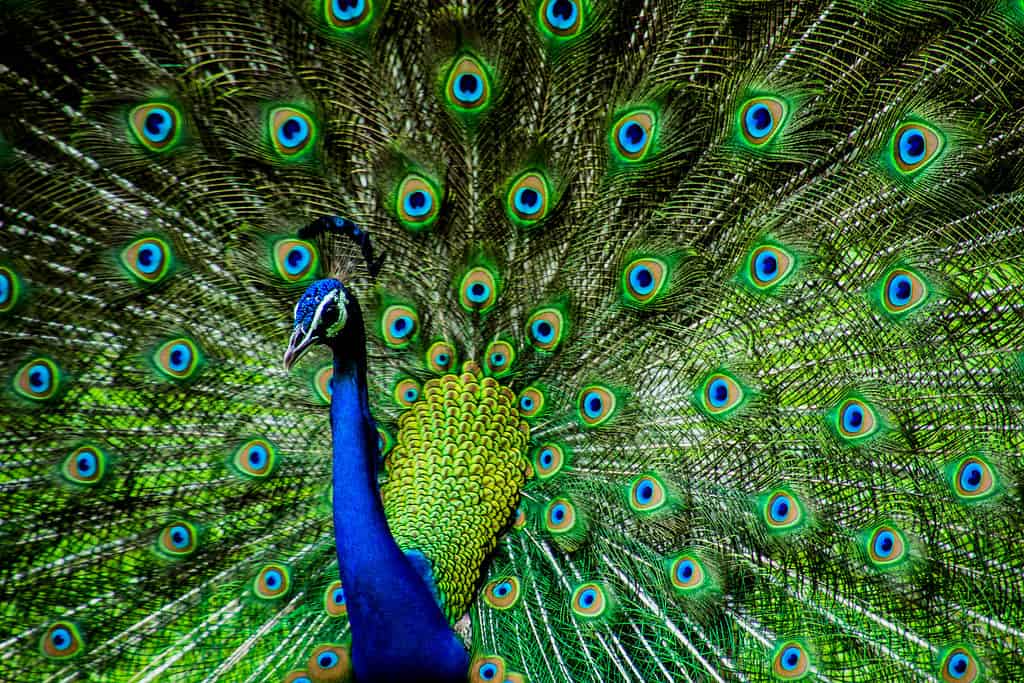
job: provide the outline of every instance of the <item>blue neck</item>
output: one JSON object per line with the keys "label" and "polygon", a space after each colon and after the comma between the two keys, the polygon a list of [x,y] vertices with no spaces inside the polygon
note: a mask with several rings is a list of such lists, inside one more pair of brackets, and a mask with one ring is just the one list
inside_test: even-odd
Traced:
{"label": "blue neck", "polygon": [[333,453],[333,488],[335,540],[342,583],[346,593],[352,637],[352,664],[358,683],[394,680],[441,681],[466,681],[468,657],[460,641],[455,636],[427,585],[391,536],[379,496],[376,473],[378,453],[376,428],[369,410],[364,349],[360,347],[339,352],[336,348],[331,406]]}

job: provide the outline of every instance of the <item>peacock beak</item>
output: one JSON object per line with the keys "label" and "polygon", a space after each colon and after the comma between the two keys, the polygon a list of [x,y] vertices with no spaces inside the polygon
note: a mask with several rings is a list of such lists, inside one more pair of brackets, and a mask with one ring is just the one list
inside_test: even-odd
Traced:
{"label": "peacock beak", "polygon": [[294,331],[285,352],[283,360],[284,370],[289,371],[296,362],[312,347],[315,337],[311,332],[308,332],[301,327],[297,327]]}

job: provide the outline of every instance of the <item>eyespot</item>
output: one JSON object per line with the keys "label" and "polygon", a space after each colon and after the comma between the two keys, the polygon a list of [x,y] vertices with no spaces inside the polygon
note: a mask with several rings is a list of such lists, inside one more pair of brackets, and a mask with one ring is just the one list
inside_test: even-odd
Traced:
{"label": "eyespot", "polygon": [[521,529],[526,526],[527,518],[525,509],[521,506],[516,508],[514,519],[512,525],[514,529]]}
{"label": "eyespot", "polygon": [[181,141],[182,117],[180,111],[175,107],[167,103],[146,103],[138,106],[131,110],[129,117],[130,129],[136,140],[149,150],[155,152],[165,152],[171,150]]}
{"label": "eyespot", "polygon": [[906,541],[901,531],[891,525],[885,524],[873,530],[867,538],[866,548],[869,559],[876,567],[885,568],[900,563],[906,556]]}
{"label": "eyespot", "polygon": [[188,522],[178,521],[167,525],[161,532],[156,541],[156,547],[159,553],[167,557],[176,558],[188,556],[196,550],[198,535],[194,526]]}
{"label": "eyespot", "polygon": [[544,406],[545,398],[543,393],[537,387],[528,387],[521,392],[517,401],[517,405],[520,415],[528,419],[535,417],[540,413]]}
{"label": "eyespot", "polygon": [[77,447],[64,460],[60,471],[63,478],[71,483],[83,485],[93,485],[97,483],[103,478],[106,468],[108,459],[104,452],[98,447],[90,445]]}
{"label": "eyespot", "polygon": [[690,593],[702,587],[706,579],[706,573],[703,565],[698,558],[691,554],[682,554],[671,562],[669,574],[673,586],[682,593]]}
{"label": "eyespot", "polygon": [[288,593],[290,589],[290,571],[284,564],[272,563],[263,567],[254,580],[253,589],[256,596],[265,600],[274,600]]}
{"label": "eyespot", "polygon": [[583,389],[578,396],[578,413],[585,427],[596,427],[606,422],[613,414],[617,406],[617,400],[615,394],[605,387],[597,385],[592,385]]}
{"label": "eyespot", "polygon": [[267,476],[273,471],[277,457],[276,448],[268,441],[264,439],[253,439],[243,444],[236,449],[232,457],[232,465],[235,471],[245,476],[255,478],[263,478]]}
{"label": "eyespot", "polygon": [[321,403],[326,404],[330,404],[333,391],[333,386],[332,382],[333,376],[333,365],[327,364],[320,368],[315,374],[313,380],[314,393]]}
{"label": "eyespot", "polygon": [[527,683],[527,680],[524,675],[518,673],[512,672],[505,672],[505,678],[504,683]]}
{"label": "eyespot", "polygon": [[200,367],[202,357],[196,344],[189,339],[181,337],[166,342],[157,349],[152,358],[156,368],[163,374],[172,379],[179,380],[186,380],[193,376]]}
{"label": "eyespot", "polygon": [[597,583],[590,582],[582,584],[575,589],[572,598],[572,610],[577,616],[589,619],[601,616],[606,610],[608,606],[605,590]]}
{"label": "eyespot", "polygon": [[960,461],[952,473],[951,482],[955,493],[961,500],[970,501],[983,499],[995,493],[995,474],[991,466],[981,458],[976,456],[970,456]]}
{"label": "eyespot", "polygon": [[295,670],[286,674],[283,680],[283,683],[312,683],[312,681],[307,670]]}
{"label": "eyespot", "polygon": [[639,304],[646,304],[655,299],[662,291],[667,280],[666,275],[668,268],[664,261],[653,258],[640,258],[629,263],[624,270],[622,276],[622,287],[628,302]]}
{"label": "eyespot", "polygon": [[365,24],[372,14],[372,0],[325,0],[324,4],[326,19],[330,27],[346,31]]}
{"label": "eyespot", "polygon": [[545,510],[544,516],[546,528],[553,534],[565,533],[572,530],[576,523],[576,517],[575,508],[569,500],[564,498],[556,498],[549,502]]}
{"label": "eyespot", "polygon": [[269,115],[270,136],[273,148],[281,157],[287,160],[294,160],[302,157],[306,153],[312,150],[317,134],[316,124],[309,114],[291,107],[280,107],[272,110]]}
{"label": "eyespot", "polygon": [[6,313],[14,309],[19,297],[20,287],[20,281],[16,273],[9,268],[0,265],[0,314]]}
{"label": "eyespot", "polygon": [[457,358],[454,348],[448,343],[443,341],[432,343],[427,352],[426,362],[428,369],[436,373],[441,374],[451,371],[455,365]]}
{"label": "eyespot", "polygon": [[536,450],[534,458],[534,465],[538,478],[542,479],[548,479],[554,476],[561,471],[565,461],[565,453],[562,447],[556,444],[545,444]]}
{"label": "eyespot", "polygon": [[340,580],[336,580],[328,585],[324,593],[323,602],[326,613],[332,618],[345,616],[347,613],[347,603],[344,591]]}
{"label": "eyespot", "polygon": [[971,651],[964,647],[954,647],[945,654],[940,665],[940,672],[944,683],[971,683],[979,678],[981,672],[981,668],[977,659]]}
{"label": "eyespot", "polygon": [[485,602],[493,608],[503,610],[513,607],[518,601],[520,594],[520,587],[519,580],[515,577],[505,577],[488,583],[484,588],[483,595]]}
{"label": "eyespot", "polygon": [[790,530],[800,525],[803,521],[803,510],[799,501],[789,492],[782,490],[778,490],[771,493],[766,497],[763,512],[764,521],[772,529],[777,531]]}
{"label": "eyespot", "polygon": [[769,290],[782,283],[790,274],[796,261],[789,252],[777,245],[763,245],[753,249],[748,262],[748,269],[749,281],[757,290]]}
{"label": "eyespot", "polygon": [[550,192],[548,182],[544,175],[536,171],[530,171],[522,174],[512,183],[507,195],[506,205],[508,214],[511,220],[521,226],[527,227],[540,221],[546,216],[549,210],[549,198]]}
{"label": "eyespot", "polygon": [[654,134],[656,120],[653,111],[642,110],[627,114],[618,119],[612,129],[611,136],[611,147],[620,159],[627,162],[634,162],[642,160],[649,152]]}
{"label": "eyespot", "polygon": [[377,429],[378,435],[378,449],[382,457],[388,454],[392,448],[394,444],[393,438],[388,431],[378,425]]}
{"label": "eyespot", "polygon": [[569,38],[579,33],[582,25],[582,13],[581,8],[577,0],[547,0],[541,3],[539,10],[540,25],[549,33],[558,38]]}
{"label": "eyespot", "polygon": [[528,342],[536,349],[542,351],[553,351],[562,341],[564,330],[564,317],[562,311],[552,306],[535,311],[528,319],[526,325],[526,334]]}
{"label": "eyespot", "polygon": [[710,417],[721,418],[727,416],[739,407],[744,397],[744,390],[733,377],[723,372],[714,372],[705,380],[699,393],[699,405]]}
{"label": "eyespot", "polygon": [[419,383],[415,380],[410,378],[406,378],[397,383],[393,392],[393,397],[395,401],[400,407],[407,408],[411,407],[420,397],[421,389]]}
{"label": "eyespot", "polygon": [[505,661],[500,657],[492,655],[475,658],[470,667],[470,683],[503,683],[505,674]]}
{"label": "eyespot", "polygon": [[406,348],[415,337],[419,324],[418,315],[414,309],[405,305],[392,305],[385,310],[381,319],[381,333],[386,344],[392,348]]}
{"label": "eyespot", "polygon": [[890,144],[892,159],[897,170],[904,175],[912,174],[922,170],[935,159],[944,146],[943,136],[934,128],[926,124],[914,122],[901,125],[894,133]]}
{"label": "eyespot", "polygon": [[25,398],[37,401],[44,401],[56,397],[61,381],[61,372],[57,365],[49,359],[40,357],[29,361],[22,366],[14,377],[13,387],[18,394]]}
{"label": "eyespot", "polygon": [[504,341],[498,340],[490,343],[486,349],[484,362],[486,374],[499,378],[508,375],[511,371],[512,365],[516,358],[516,354],[512,345]]}
{"label": "eyespot", "polygon": [[773,659],[773,671],[777,677],[788,680],[798,680],[808,675],[809,659],[807,651],[801,644],[795,641],[787,641],[776,647]]}
{"label": "eyespot", "polygon": [[785,120],[787,115],[787,107],[783,101],[770,97],[757,97],[745,102],[739,110],[738,125],[742,138],[749,144],[760,147],[766,144],[776,136]]}
{"label": "eyespot", "polygon": [[68,621],[56,621],[45,630],[40,640],[40,650],[42,655],[50,659],[69,659],[81,653],[84,648],[84,642],[76,625]]}
{"label": "eyespot", "polygon": [[490,310],[497,301],[497,284],[495,276],[491,271],[483,267],[477,267],[470,270],[462,279],[459,290],[460,296],[460,303],[466,311],[484,313]]}
{"label": "eyespot", "polygon": [[637,512],[646,513],[653,512],[663,507],[667,501],[666,491],[661,481],[653,475],[643,475],[634,479],[629,490],[629,503],[631,508]]}
{"label": "eyespot", "polygon": [[400,183],[396,196],[396,213],[400,221],[405,228],[412,231],[422,230],[427,228],[435,222],[439,214],[440,206],[440,194],[437,188],[432,182],[421,176],[413,174],[408,176]]}
{"label": "eyespot", "polygon": [[351,666],[350,653],[346,645],[335,643],[323,643],[314,649],[307,663],[307,669],[310,673],[312,679],[319,681],[339,681],[348,680],[351,673]]}
{"label": "eyespot", "polygon": [[156,237],[145,237],[136,240],[123,249],[120,255],[121,264],[132,277],[141,284],[155,284],[164,278],[170,271],[173,259],[170,247],[164,240]]}
{"label": "eyespot", "polygon": [[878,426],[876,417],[872,409],[862,400],[855,398],[848,398],[841,404],[836,414],[836,428],[841,436],[848,440],[857,440],[868,436],[877,431]]}
{"label": "eyespot", "polygon": [[448,103],[457,110],[464,112],[474,112],[483,110],[489,103],[490,95],[490,79],[481,64],[474,57],[464,56],[456,60],[449,72],[447,80],[446,91]]}
{"label": "eyespot", "polygon": [[905,269],[895,269],[885,277],[882,287],[882,303],[887,313],[894,315],[900,315],[908,313],[923,304],[928,292],[927,286],[923,280],[912,271]]}
{"label": "eyespot", "polygon": [[289,238],[280,240],[273,247],[273,261],[274,269],[280,277],[289,282],[298,282],[308,278],[314,274],[318,265],[318,253],[315,247],[308,242]]}

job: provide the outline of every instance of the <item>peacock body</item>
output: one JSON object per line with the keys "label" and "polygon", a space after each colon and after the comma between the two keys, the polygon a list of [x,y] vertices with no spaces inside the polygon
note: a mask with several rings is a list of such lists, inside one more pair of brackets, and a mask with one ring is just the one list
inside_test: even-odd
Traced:
{"label": "peacock body", "polygon": [[1024,681],[1024,466],[1024,5],[1017,0],[726,0],[502,0],[492,3],[356,0],[262,2],[143,0],[135,2],[6,2],[1,8],[0,375],[0,679],[7,681],[615,681]]}

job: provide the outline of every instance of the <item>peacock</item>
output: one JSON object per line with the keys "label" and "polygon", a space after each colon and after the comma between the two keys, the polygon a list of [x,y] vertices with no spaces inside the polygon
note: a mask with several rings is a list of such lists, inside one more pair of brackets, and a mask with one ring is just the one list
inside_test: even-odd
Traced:
{"label": "peacock", "polygon": [[6,0],[0,21],[0,681],[319,683],[333,681],[968,682],[1024,681],[1024,3],[1018,0],[182,0]]}

